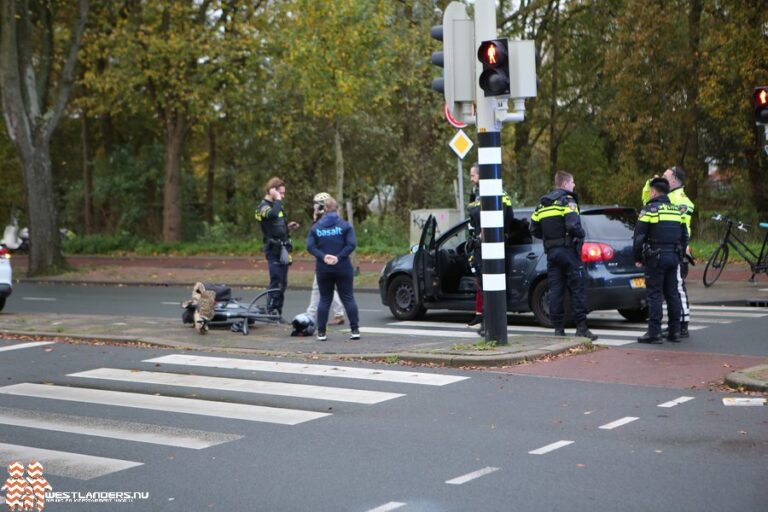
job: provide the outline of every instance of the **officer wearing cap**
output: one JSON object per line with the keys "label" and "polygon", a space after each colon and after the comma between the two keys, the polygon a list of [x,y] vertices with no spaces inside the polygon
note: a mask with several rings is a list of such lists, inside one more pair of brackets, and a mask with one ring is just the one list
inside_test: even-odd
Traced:
{"label": "officer wearing cap", "polygon": [[550,289],[549,296],[550,316],[557,336],[565,336],[564,325],[565,320],[564,307],[565,287],[569,290],[573,307],[573,315],[577,325],[576,335],[596,341],[597,337],[588,329],[586,320],[587,314],[584,278],[585,274],[579,247],[585,236],[580,220],[577,195],[574,191],[575,183],[572,175],[564,171],[557,171],[554,178],[554,189],[548,194],[542,197],[531,217],[530,233],[535,237],[542,239],[547,257],[547,275]]}
{"label": "officer wearing cap", "polygon": [[679,208],[670,202],[668,195],[670,190],[669,183],[665,178],[657,177],[650,180],[650,199],[640,212],[634,232],[633,243],[634,258],[638,267],[645,266],[645,274],[649,312],[649,320],[648,331],[638,339],[638,343],[662,343],[661,323],[662,319],[662,294],[667,303],[668,326],[667,341],[680,342],[681,301],[677,288],[677,276],[688,238],[687,228]]}
{"label": "officer wearing cap", "polygon": [[[685,192],[685,170],[679,166],[674,166],[665,170],[663,176],[669,182],[670,190],[668,196],[671,204],[677,206],[681,213],[686,226],[689,242],[691,235],[691,223],[695,206]],[[685,339],[689,337],[690,306],[685,281],[688,271],[688,256],[685,257],[681,263],[677,277],[677,286],[681,301],[682,310],[680,336]],[[650,199],[650,179],[645,184],[642,194],[643,205]],[[685,247],[686,255],[690,255],[689,247]]]}

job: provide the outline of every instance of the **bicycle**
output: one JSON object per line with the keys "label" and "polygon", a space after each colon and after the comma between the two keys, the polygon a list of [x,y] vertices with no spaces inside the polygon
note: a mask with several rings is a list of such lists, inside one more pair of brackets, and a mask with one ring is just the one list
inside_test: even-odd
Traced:
{"label": "bicycle", "polygon": [[[703,282],[706,288],[713,285],[721,275],[729,257],[729,245],[748,262],[752,275],[749,282],[754,282],[758,273],[768,273],[768,251],[766,250],[768,241],[768,230],[766,233],[759,255],[750,249],[745,242],[740,239],[734,231],[734,227],[740,231],[747,232],[749,226],[740,221],[735,221],[716,212],[711,219],[720,222],[725,222],[727,226],[726,232],[719,245],[711,255],[706,265],[703,276]],[[768,229],[768,223],[759,223],[760,228]]]}

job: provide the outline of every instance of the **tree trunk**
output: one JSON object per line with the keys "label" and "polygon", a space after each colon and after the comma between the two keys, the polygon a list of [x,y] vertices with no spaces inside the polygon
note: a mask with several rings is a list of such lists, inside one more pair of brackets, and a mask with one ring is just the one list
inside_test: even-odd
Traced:
{"label": "tree trunk", "polygon": [[555,6],[554,15],[554,24],[552,38],[552,42],[551,85],[552,89],[550,99],[549,141],[550,173],[552,176],[557,170],[559,142],[557,132],[557,120],[558,108],[557,104],[558,96],[558,83],[559,43],[559,34],[560,30],[559,21],[559,1],[557,1]]}
{"label": "tree trunk", "polygon": [[182,198],[181,187],[181,159],[187,127],[186,114],[182,112],[168,111],[165,117],[165,154],[164,161],[165,171],[163,217],[163,242],[177,242],[181,240],[181,229],[182,213],[181,202]]}
{"label": "tree trunk", "polygon": [[209,149],[207,175],[206,190],[206,220],[210,227],[214,221],[214,180],[216,164],[216,137],[213,123],[208,124],[208,143]]}
{"label": "tree trunk", "polygon": [[336,195],[336,199],[339,205],[343,205],[344,178],[345,174],[342,147],[342,140],[338,121],[335,125],[334,134],[334,145],[336,165],[336,181],[337,188]]}
{"label": "tree trunk", "polygon": [[52,175],[52,168],[48,140],[32,140],[32,146],[20,150],[23,170],[27,187],[27,205],[29,218],[30,244],[28,276],[32,276],[45,274],[66,268],[66,262],[61,251],[61,239],[58,229],[58,213],[56,208]]}
{"label": "tree trunk", "polygon": [[[702,6],[702,0],[691,0],[688,19],[689,47],[689,57],[691,61],[691,68],[687,78],[686,89],[687,100],[689,104],[690,122],[686,139],[686,147],[683,159],[684,168],[688,173],[688,183],[686,183],[686,193],[695,201],[698,196],[699,183],[708,180],[708,168],[700,153],[699,130],[701,118],[701,108],[699,104],[700,58],[700,46]],[[694,210],[694,214],[698,215],[698,210]]]}
{"label": "tree trunk", "polygon": [[82,143],[83,173],[84,214],[85,234],[88,235],[92,234],[94,230],[93,221],[93,206],[92,202],[93,184],[93,163],[90,152],[90,137],[87,113],[82,111],[81,137]]}

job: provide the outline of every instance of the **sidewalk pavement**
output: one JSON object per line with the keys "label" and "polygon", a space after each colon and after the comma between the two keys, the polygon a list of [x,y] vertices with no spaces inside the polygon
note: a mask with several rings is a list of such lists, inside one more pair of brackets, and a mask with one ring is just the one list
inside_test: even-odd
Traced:
{"label": "sidewalk pavement", "polygon": [[[469,334],[467,339],[446,339],[437,333],[433,336],[421,336],[366,333],[363,325],[361,341],[348,341],[348,330],[329,328],[327,342],[317,342],[313,338],[290,337],[290,326],[257,323],[247,336],[224,329],[213,329],[203,337],[187,326],[154,318],[42,314],[6,314],[0,315],[0,332],[22,335],[94,340],[123,343],[143,343],[185,349],[238,352],[277,356],[294,356],[321,359],[362,359],[433,364],[451,366],[505,366],[561,354],[590,350],[590,343],[584,338],[560,338],[545,336],[510,336],[508,346],[487,347],[481,338]],[[262,258],[234,257],[147,257],[71,256],[67,259],[74,270],[63,274],[41,278],[25,278],[26,258],[17,257],[12,261],[18,281],[104,285],[191,286],[198,281],[226,283],[231,286],[265,288],[268,280],[266,264]],[[765,306],[768,299],[768,280],[761,275],[756,283],[750,283],[748,270],[735,265],[726,269],[717,284],[707,289],[702,285],[701,269],[693,268],[687,284],[691,303],[748,306]],[[768,392],[768,366],[750,368],[731,374],[726,381],[734,387]],[[357,263],[361,273],[356,279],[356,290],[377,292],[378,275],[386,260],[361,259]],[[289,286],[296,288],[310,287],[314,274],[314,260],[298,258],[290,268]]]}

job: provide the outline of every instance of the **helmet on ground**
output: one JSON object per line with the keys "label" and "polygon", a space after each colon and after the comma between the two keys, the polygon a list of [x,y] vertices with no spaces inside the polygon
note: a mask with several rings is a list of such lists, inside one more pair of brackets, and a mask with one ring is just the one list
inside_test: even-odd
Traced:
{"label": "helmet on ground", "polygon": [[293,330],[290,336],[312,336],[315,332],[315,324],[311,316],[305,313],[302,313],[295,316],[292,321]]}

